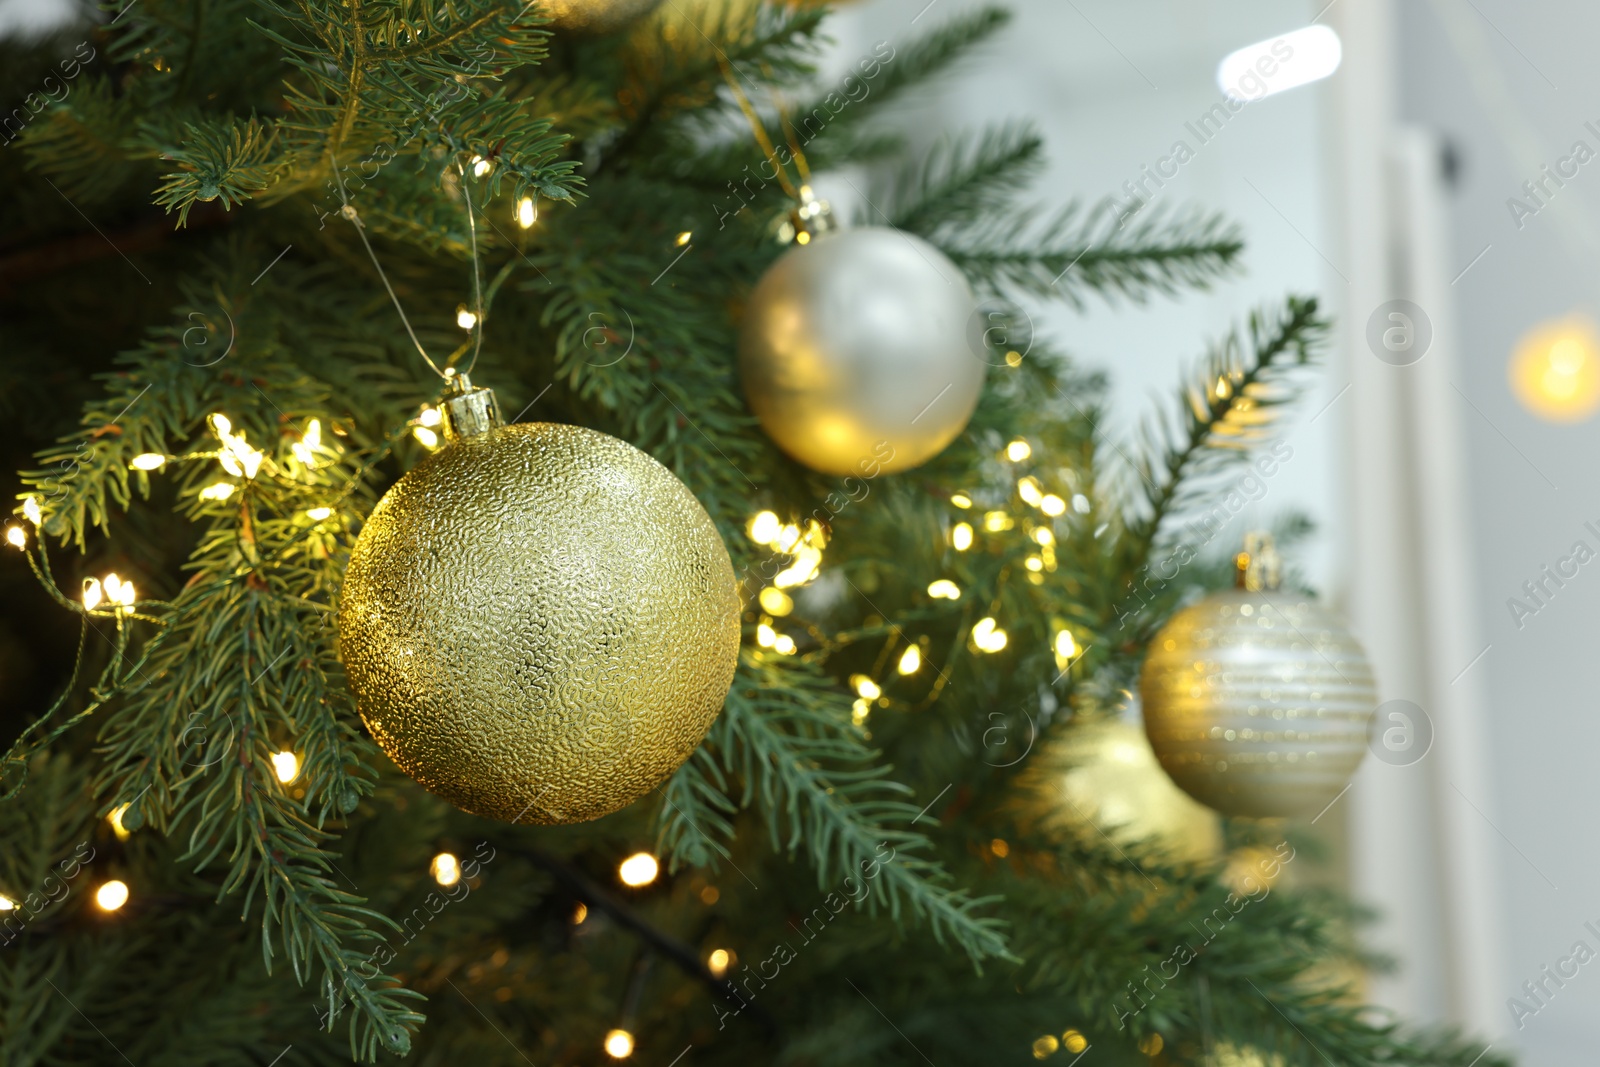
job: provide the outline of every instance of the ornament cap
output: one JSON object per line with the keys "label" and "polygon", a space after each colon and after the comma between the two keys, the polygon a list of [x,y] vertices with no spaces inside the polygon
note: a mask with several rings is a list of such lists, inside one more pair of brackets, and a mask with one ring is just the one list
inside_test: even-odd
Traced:
{"label": "ornament cap", "polygon": [[446,372],[451,389],[441,403],[443,413],[442,426],[448,441],[478,435],[503,425],[503,421],[498,403],[492,390],[473,386],[468,376],[451,368]]}
{"label": "ornament cap", "polygon": [[1271,534],[1265,531],[1254,531],[1246,534],[1244,549],[1235,557],[1236,577],[1236,587],[1251,591],[1270,591],[1278,589],[1281,583],[1281,560],[1275,549],[1274,541]]}

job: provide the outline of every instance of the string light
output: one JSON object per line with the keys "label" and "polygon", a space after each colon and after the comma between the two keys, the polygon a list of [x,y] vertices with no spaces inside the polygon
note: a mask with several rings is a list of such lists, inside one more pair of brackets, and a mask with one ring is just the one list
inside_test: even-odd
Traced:
{"label": "string light", "polygon": [[634,1049],[634,1037],[629,1032],[621,1029],[613,1029],[607,1033],[604,1043],[604,1048],[608,1055],[615,1059],[624,1059],[630,1057]]}
{"label": "string light", "polygon": [[231,434],[232,425],[228,417],[220,413],[212,413],[208,418],[208,423],[219,438],[223,438]]}
{"label": "string light", "polygon": [[973,529],[970,524],[963,522],[958,524],[952,529],[951,540],[952,546],[958,551],[966,551],[971,545],[973,541]]}
{"label": "string light", "polygon": [[776,639],[776,634],[772,627],[767,622],[760,622],[757,628],[757,642],[759,646],[767,648],[773,647]]}
{"label": "string light", "polygon": [[103,598],[103,590],[100,581],[92,577],[84,578],[82,589],[82,601],[86,610],[93,611],[101,602]]}
{"label": "string light", "polygon": [[655,881],[659,873],[659,864],[654,856],[646,852],[638,852],[628,857],[619,865],[618,872],[619,878],[625,885],[636,888],[648,885]]}
{"label": "string light", "polygon": [[1061,1044],[1054,1035],[1045,1035],[1036,1039],[1032,1044],[1032,1053],[1034,1058],[1042,1060],[1059,1050]]}
{"label": "string light", "polygon": [[1038,572],[1042,571],[1044,565],[1042,557],[1035,555],[1030,555],[1025,560],[1025,567],[1031,572]]}
{"label": "string light", "polygon": [[413,428],[413,437],[423,445],[430,450],[438,448],[439,440],[436,431],[420,425]]}
{"label": "string light", "polygon": [[313,418],[309,422],[300,440],[291,444],[291,452],[303,465],[310,467],[315,465],[315,450],[321,446],[321,427],[320,420]]}
{"label": "string light", "polygon": [[130,468],[145,471],[152,471],[160,468],[166,463],[166,456],[156,453],[144,453],[134,457],[130,462]]}
{"label": "string light", "polygon": [[1031,455],[1031,447],[1027,441],[1019,438],[1010,442],[1007,446],[1005,452],[1006,458],[1015,463],[1025,460]]}
{"label": "string light", "polygon": [[29,496],[23,501],[23,512],[28,521],[37,526],[42,523],[42,510],[36,498]]}
{"label": "string light", "polygon": [[575,906],[572,919],[573,925],[580,925],[586,920],[588,913],[588,908],[585,902],[579,901]]}
{"label": "string light", "polygon": [[418,420],[420,424],[426,427],[436,427],[442,422],[442,412],[438,409],[428,406],[423,408],[419,415]]}
{"label": "string light", "polygon": [[1041,502],[1043,498],[1042,488],[1037,479],[1030,475],[1020,479],[1017,484],[1019,494],[1028,505],[1037,507]]}
{"label": "string light", "polygon": [[9,911],[15,909],[15,902],[4,895],[0,895],[0,911]]}
{"label": "string light", "polygon": [[456,856],[448,852],[440,852],[433,859],[430,866],[430,872],[436,883],[443,887],[448,887],[458,883],[461,878],[461,869]]}
{"label": "string light", "polygon": [[198,495],[200,499],[222,502],[228,500],[235,491],[236,487],[229,483],[217,483],[201,490]]}
{"label": "string light", "polygon": [[1052,517],[1057,517],[1065,513],[1066,507],[1065,501],[1059,496],[1052,494],[1048,494],[1043,497],[1039,506],[1044,513]]}
{"label": "string light", "polygon": [[1062,629],[1055,636],[1053,648],[1058,659],[1069,660],[1077,654],[1078,647],[1073,636],[1069,631]]}
{"label": "string light", "polygon": [[129,809],[130,805],[126,803],[112,809],[107,818],[115,836],[119,840],[127,840],[131,835],[131,831],[123,824],[123,816]]}
{"label": "string light", "polygon": [[936,599],[960,600],[961,590],[953,581],[946,579],[939,579],[929,585],[927,591],[930,596]]}
{"label": "string light", "polygon": [[463,304],[458,306],[456,314],[456,323],[461,329],[471,331],[477,324],[478,316]]}
{"label": "string light", "polygon": [[986,513],[984,517],[984,527],[989,532],[1001,532],[1014,528],[1015,522],[1009,514],[1001,510],[994,510]]}
{"label": "string light", "polygon": [[871,706],[870,702],[859,697],[852,704],[852,723],[858,727],[862,726],[866,721],[870,713]]}
{"label": "string light", "polygon": [[1069,1052],[1076,1053],[1084,1051],[1088,1045],[1087,1039],[1078,1031],[1074,1029],[1069,1029],[1062,1036],[1062,1044]]}
{"label": "string light", "polygon": [[773,646],[776,651],[783,655],[793,655],[798,648],[792,638],[787,635],[780,634],[775,637]]}
{"label": "string light", "polygon": [[790,524],[783,527],[778,534],[775,547],[784,552],[790,551],[800,539],[801,533],[797,526]]}
{"label": "string light", "polygon": [[1555,422],[1575,422],[1590,417],[1600,405],[1600,339],[1592,322],[1580,315],[1538,325],[1519,341],[1508,369],[1513,392],[1526,409],[1541,418]]}
{"label": "string light", "polygon": [[115,572],[111,572],[106,575],[103,584],[105,598],[115,606],[126,607],[132,606],[136,599],[136,592],[133,583],[123,581]]}
{"label": "string light", "polygon": [[1007,633],[997,626],[995,619],[991,617],[985,617],[975,624],[972,630],[972,639],[978,649],[987,653],[995,653],[1005,649],[1007,642]]}
{"label": "string light", "polygon": [[680,247],[687,246],[692,239],[692,231],[685,231],[678,234],[675,240],[676,245]]}
{"label": "string light", "polygon": [[532,227],[537,220],[538,214],[536,206],[532,197],[524,196],[518,202],[516,210],[516,221],[521,228],[528,229]]}
{"label": "string light", "polygon": [[25,531],[19,526],[9,526],[6,532],[6,540],[13,546],[20,549],[25,548],[27,540]]}
{"label": "string light", "polygon": [[859,697],[869,701],[876,700],[882,696],[882,690],[871,678],[863,674],[852,674],[849,681]]}
{"label": "string light", "polygon": [[809,243],[811,239],[810,233],[802,230],[797,233],[795,237],[796,242],[801,245],[805,245]]}
{"label": "string light", "polygon": [[293,751],[283,750],[272,755],[271,760],[276,776],[282,784],[289,784],[299,775],[299,758]]}
{"label": "string light", "polygon": [[719,948],[712,951],[709,955],[707,961],[708,968],[716,978],[722,977],[734,960],[734,955],[728,950]]}
{"label": "string light", "polygon": [[720,897],[720,891],[714,886],[707,886],[700,891],[700,898],[703,904],[710,906],[716,904]]}
{"label": "string light", "polygon": [[1037,526],[1030,531],[1030,535],[1040,546],[1051,546],[1056,542],[1052,532],[1049,528],[1042,526]]}
{"label": "string light", "polygon": [[972,501],[970,497],[963,493],[956,493],[951,495],[950,502],[953,506],[963,509],[970,509],[972,506]]}
{"label": "string light", "polygon": [[492,162],[479,155],[474,155],[471,160],[472,168],[474,176],[480,178],[491,172],[493,166]]}
{"label": "string light", "polygon": [[98,907],[107,912],[113,912],[124,906],[128,900],[130,895],[129,888],[126,883],[120,880],[113,879],[103,883],[96,889],[95,900]]}
{"label": "string light", "polygon": [[328,518],[332,515],[332,509],[329,507],[319,507],[306,510],[306,515],[313,520],[319,522]]}
{"label": "string light", "polygon": [[1160,1034],[1152,1034],[1139,1042],[1139,1050],[1148,1056],[1154,1057],[1160,1054],[1164,1047],[1164,1040]]}
{"label": "string light", "polygon": [[747,526],[747,533],[753,542],[763,545],[771,545],[777,538],[781,529],[781,523],[777,515],[771,511],[765,509],[752,517]]}
{"label": "string light", "polygon": [[775,587],[768,587],[761,590],[758,599],[761,606],[768,614],[780,617],[789,615],[793,609],[793,600],[788,594]]}
{"label": "string light", "polygon": [[915,673],[921,668],[922,658],[919,646],[914,644],[907,647],[900,659],[897,668],[899,675],[910,675]]}

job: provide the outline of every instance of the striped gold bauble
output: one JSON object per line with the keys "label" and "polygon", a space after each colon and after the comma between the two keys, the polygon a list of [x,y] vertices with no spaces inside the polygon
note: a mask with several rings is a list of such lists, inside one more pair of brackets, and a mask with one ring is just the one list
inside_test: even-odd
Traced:
{"label": "striped gold bauble", "polygon": [[1178,613],[1155,635],[1139,681],[1146,732],[1163,769],[1190,795],[1223,814],[1251,817],[1316,816],[1341,793],[1365,754],[1377,696],[1373,673],[1360,645],[1340,619],[1309,596],[1276,589],[1276,557],[1265,535],[1251,535],[1250,549],[1239,557],[1240,587],[1211,595]]}

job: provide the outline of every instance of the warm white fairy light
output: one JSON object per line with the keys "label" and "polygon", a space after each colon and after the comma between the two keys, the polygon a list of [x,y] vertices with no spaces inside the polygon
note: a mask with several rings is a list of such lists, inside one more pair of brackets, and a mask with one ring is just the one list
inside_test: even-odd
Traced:
{"label": "warm white fairy light", "polygon": [[1012,441],[1007,445],[1005,452],[1006,458],[1013,462],[1020,462],[1029,458],[1032,452],[1031,447],[1027,441],[1019,438]]}
{"label": "warm white fairy light", "polygon": [[655,881],[659,873],[659,863],[654,856],[646,852],[638,852],[623,860],[618,869],[618,877],[625,885],[636,888],[648,885]]}
{"label": "warm white fairy light", "polygon": [[225,437],[231,434],[232,425],[228,417],[220,413],[213,413],[208,418],[208,422],[214,432],[220,437]]}
{"label": "warm white fairy light", "polygon": [[29,496],[23,502],[23,513],[27,520],[37,527],[43,521],[42,510],[36,498]]}
{"label": "warm white fairy light", "polygon": [[116,911],[125,905],[130,896],[130,890],[126,883],[120,880],[113,879],[103,883],[98,887],[95,893],[95,900],[98,907],[102,910],[108,912]]}
{"label": "warm white fairy light", "polygon": [[92,577],[84,578],[82,590],[82,602],[86,610],[93,611],[103,600],[103,589],[99,580]]}
{"label": "warm white fairy light", "polygon": [[614,1059],[625,1059],[631,1056],[634,1049],[634,1037],[629,1032],[621,1029],[613,1029],[607,1033],[604,1042],[604,1048],[607,1054]]}
{"label": "warm white fairy light", "polygon": [[329,507],[319,507],[306,510],[306,515],[313,520],[319,522],[328,518],[332,515],[332,509]]}
{"label": "warm white fairy light", "polygon": [[1036,543],[1042,546],[1052,546],[1055,542],[1055,536],[1049,528],[1043,526],[1039,526],[1034,528],[1030,531],[1030,535]]}
{"label": "warm white fairy light", "polygon": [[693,236],[691,231],[683,231],[678,234],[675,240],[676,245],[680,247],[688,246]]}
{"label": "warm white fairy light", "polygon": [[781,522],[776,514],[768,510],[763,510],[752,517],[747,526],[747,534],[755,543],[763,545],[771,545],[777,538],[782,528]]}
{"label": "warm white fairy light", "polygon": [[483,177],[489,173],[493,169],[493,164],[490,160],[478,155],[474,155],[471,160],[472,170],[475,177]]}
{"label": "warm white fairy light", "polygon": [[1053,649],[1059,658],[1069,660],[1076,655],[1078,650],[1076,642],[1072,634],[1063,628],[1055,636]]}
{"label": "warm white fairy light", "polygon": [[17,548],[25,548],[27,541],[26,534],[22,527],[13,525],[7,528],[6,537],[8,543]]}
{"label": "warm white fairy light", "polygon": [[793,655],[796,651],[797,647],[795,642],[790,636],[783,634],[779,634],[775,637],[773,648],[782,655]]}
{"label": "warm white fairy light", "polygon": [[518,202],[516,210],[516,221],[521,228],[528,229],[532,227],[537,220],[538,214],[534,200],[530,197],[524,196]]}
{"label": "warm white fairy light", "polygon": [[865,674],[855,674],[850,676],[849,680],[852,687],[861,698],[868,700],[875,700],[883,695],[880,686]]}
{"label": "warm white fairy light", "polygon": [[132,606],[136,599],[135,589],[133,583],[124,581],[114,572],[109,572],[103,580],[103,588],[106,600],[115,606]]}
{"label": "warm white fairy light", "polygon": [[1066,507],[1065,501],[1059,496],[1052,494],[1044,496],[1039,506],[1044,513],[1052,517],[1056,517],[1065,513]]}
{"label": "warm white fairy light", "polygon": [[431,407],[423,407],[418,417],[418,421],[422,426],[429,427],[436,427],[442,422],[442,413],[439,409]]}
{"label": "warm white fairy light", "polygon": [[112,809],[107,816],[107,820],[112,829],[115,836],[118,840],[127,840],[131,835],[131,831],[124,824],[123,817],[129,809],[130,805],[125,803]]}
{"label": "warm white fairy light", "polygon": [[988,653],[995,653],[1005,649],[1007,642],[1007,633],[997,626],[995,618],[985,617],[975,624],[972,630],[972,640],[979,650]]}
{"label": "warm white fairy light", "polygon": [[1044,567],[1044,562],[1041,556],[1035,555],[1030,555],[1025,560],[1025,566],[1028,571],[1037,573],[1042,571]]}
{"label": "warm white fairy light", "polygon": [[14,901],[8,897],[0,894],[0,912],[13,910],[16,905]]}
{"label": "warm white fairy light", "polygon": [[456,319],[457,324],[461,329],[470,331],[477,325],[478,319],[477,315],[464,305],[460,305],[457,310]]}
{"label": "warm white fairy light", "polygon": [[973,542],[973,528],[969,523],[959,523],[952,529],[951,538],[952,546],[958,551],[965,551],[970,548]]}
{"label": "warm white fairy light", "polygon": [[321,425],[320,420],[314,418],[308,421],[307,427],[300,440],[291,444],[291,450],[294,456],[304,465],[309,467],[315,465],[315,450],[321,446]]}
{"label": "warm white fairy light", "polygon": [[443,887],[448,887],[458,883],[461,877],[461,869],[457,858],[454,854],[447,852],[440,852],[433,859],[430,866],[430,872],[436,883]]}
{"label": "warm white fairy light", "polygon": [[759,603],[764,611],[773,616],[781,617],[789,615],[793,609],[793,600],[788,594],[775,587],[766,587],[761,590],[758,596]]}
{"label": "warm white fairy light", "polygon": [[131,468],[142,471],[153,471],[162,467],[166,461],[166,457],[158,453],[144,453],[134,457],[129,463]]}
{"label": "warm white fairy light", "polygon": [[897,666],[898,673],[902,675],[909,675],[914,674],[921,668],[922,658],[920,647],[914,644],[907,647],[900,659]]}
{"label": "warm white fairy light", "polygon": [[292,751],[285,750],[272,754],[271,759],[275,775],[281,783],[286,784],[292,783],[299,774],[300,766],[299,756]]}
{"label": "warm white fairy light", "polygon": [[950,498],[950,503],[957,508],[968,509],[972,507],[972,501],[970,497],[963,493],[954,493]]}
{"label": "warm white fairy light", "polygon": [[200,499],[220,502],[228,500],[236,490],[235,486],[229,483],[216,483],[201,490],[198,495]]}
{"label": "warm white fairy light", "polygon": [[439,438],[435,431],[420,425],[413,428],[413,436],[429,450],[438,448]]}
{"label": "warm white fairy light", "polygon": [[1043,498],[1042,488],[1037,479],[1031,476],[1027,476],[1018,480],[1017,486],[1019,494],[1025,502],[1031,506],[1038,507]]}
{"label": "warm white fairy light", "polygon": [[928,594],[936,599],[960,600],[961,591],[954,581],[946,579],[940,579],[930,583],[927,589]]}
{"label": "warm white fairy light", "polygon": [[756,636],[758,645],[765,648],[773,647],[776,639],[776,633],[769,623],[763,622],[758,624]]}
{"label": "warm white fairy light", "polygon": [[800,540],[801,532],[797,525],[790,524],[782,527],[776,538],[775,547],[784,552],[790,551]]}
{"label": "warm white fairy light", "polygon": [[727,949],[718,948],[713,950],[707,957],[707,965],[713,976],[720,978],[726,972],[733,961],[733,954]]}

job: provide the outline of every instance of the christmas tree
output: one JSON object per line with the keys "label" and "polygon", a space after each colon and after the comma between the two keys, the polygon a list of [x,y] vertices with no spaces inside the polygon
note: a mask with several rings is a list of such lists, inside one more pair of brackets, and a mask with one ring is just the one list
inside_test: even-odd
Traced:
{"label": "christmas tree", "polygon": [[[1210,349],[1141,442],[1118,442],[1103,431],[1104,382],[1022,331],[1010,301],[1144,299],[1204,285],[1233,267],[1242,245],[1225,221],[1205,214],[1038,205],[1026,190],[1044,147],[1023,127],[958,138],[926,159],[907,159],[892,108],[1006,23],[1003,10],[981,10],[873,50],[837,85],[816,79],[826,10],[722,0],[540,6],[484,0],[137,0],[48,41],[6,45],[3,370],[18,502],[5,556],[7,740],[0,842],[0,1040],[6,1064],[853,1063],[1493,1064],[1479,1042],[1415,1032],[1364,1009],[1348,980],[1366,963],[1347,904],[1308,888],[1273,888],[1307,843],[1279,822],[1234,820],[1216,850],[1073,812],[1051,784],[1089,758],[1081,742],[1125,709],[1151,637],[1180,605],[1229,580],[1230,548],[1190,529],[1262,447],[1313,365],[1324,324],[1312,299],[1286,298]],[[364,726],[340,653],[340,596],[353,545],[386,489],[441,447],[440,403],[456,385],[435,370],[468,368],[496,392],[507,421],[576,424],[631,442],[680,478],[716,524],[738,580],[741,642],[734,679],[707,736],[676,772],[636,803],[596,821],[540,826],[467,815],[400,774]],[[877,467],[843,478],[802,467],[763,433],[740,387],[739,330],[753,286],[780,255],[811,236],[809,175],[851,163],[877,176],[858,224],[894,227],[940,249],[987,302],[964,344],[985,369],[978,408],[954,442],[914,470]],[[639,514],[590,516],[626,534]]]}

